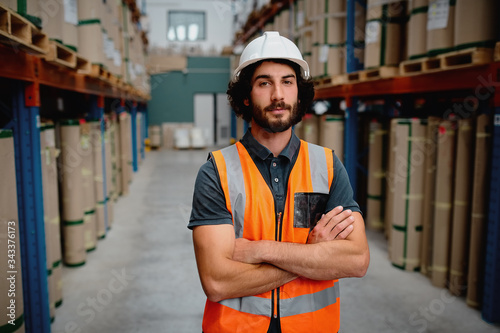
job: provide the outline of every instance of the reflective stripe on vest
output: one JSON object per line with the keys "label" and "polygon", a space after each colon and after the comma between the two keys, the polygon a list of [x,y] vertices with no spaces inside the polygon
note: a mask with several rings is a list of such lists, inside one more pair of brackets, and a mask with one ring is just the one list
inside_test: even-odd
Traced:
{"label": "reflective stripe on vest", "polygon": [[[295,193],[317,193],[328,194],[333,180],[334,164],[332,150],[302,141],[297,159],[290,173],[287,188],[287,198],[283,213],[275,210],[273,193],[259,171],[245,147],[239,142],[234,145],[212,153],[226,201],[226,207],[232,216],[236,238],[243,237],[250,240],[274,240],[306,244],[309,228],[301,224],[294,225]],[[317,281],[304,278],[297,278],[279,288],[279,311],[282,331],[306,331],[313,322],[316,332],[337,332],[339,327],[339,290],[338,281]],[[215,332],[265,332],[277,305],[273,309],[272,291],[258,295],[224,300],[217,303],[207,300],[203,322],[203,329],[206,333]],[[281,223],[276,222],[278,213],[282,216]],[[244,220],[253,222],[245,225]]]}

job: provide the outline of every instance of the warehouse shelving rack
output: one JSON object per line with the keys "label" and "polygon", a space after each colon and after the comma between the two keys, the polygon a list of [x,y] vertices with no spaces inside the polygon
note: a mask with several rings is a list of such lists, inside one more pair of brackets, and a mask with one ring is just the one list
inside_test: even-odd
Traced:
{"label": "warehouse shelving rack", "polygon": [[[436,93],[445,93],[450,94],[467,91],[482,100],[489,102],[491,112],[494,116],[494,122],[490,171],[490,180],[487,232],[487,238],[484,287],[482,309],[482,315],[484,320],[491,323],[500,323],[500,286],[498,282],[500,278],[500,57],[497,55],[495,62],[480,65],[412,75],[373,80],[329,86],[319,85],[316,90],[315,98],[319,100],[326,99],[345,100],[346,104],[344,155],[344,162],[353,188],[356,192],[358,182],[357,173],[359,167],[358,144],[358,111],[357,107],[359,98],[393,100],[397,98],[404,98],[408,100],[425,97]],[[354,57],[355,3],[359,3],[366,6],[366,1],[360,0],[347,0],[347,31],[346,38],[347,58],[347,73],[352,73],[360,70],[359,63]],[[293,4],[293,0],[286,0],[276,3],[249,29],[241,34],[235,42],[235,46],[243,44],[262,29],[281,9]],[[497,53],[500,48],[497,44]]]}
{"label": "warehouse shelving rack", "polygon": [[[91,100],[90,107],[87,114],[90,119],[101,121],[101,135],[104,136],[105,99],[119,100],[119,106],[110,112],[123,112],[127,107],[130,111],[132,122],[135,125],[137,112],[144,113],[140,151],[144,159],[144,140],[147,135],[147,101],[149,97],[127,85],[118,85],[102,79],[48,62],[41,56],[23,51],[11,43],[11,45],[0,44],[0,77],[11,85],[13,93],[12,104],[12,120],[4,127],[13,129],[14,135],[19,218],[19,226],[22,268],[22,283],[24,291],[24,321],[27,332],[50,332],[51,320],[49,312],[49,304],[46,263],[46,252],[42,187],[40,144],[40,109],[41,103],[40,88],[44,86],[64,91],[70,91],[89,96]],[[133,147],[137,141],[137,125],[132,127]],[[103,172],[105,172],[105,153],[104,140],[102,140]],[[138,157],[136,152],[132,161],[135,172],[138,168],[137,164]],[[106,230],[108,229],[107,213],[105,212]],[[106,181],[103,181],[104,193],[106,193]]]}

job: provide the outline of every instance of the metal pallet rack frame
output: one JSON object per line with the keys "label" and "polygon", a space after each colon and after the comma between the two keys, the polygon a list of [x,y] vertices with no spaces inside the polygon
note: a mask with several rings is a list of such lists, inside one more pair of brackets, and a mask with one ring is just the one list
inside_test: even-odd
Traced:
{"label": "metal pallet rack frame", "polygon": [[[315,99],[342,99],[346,101],[345,144],[345,166],[348,172],[353,188],[357,189],[358,149],[357,134],[358,128],[357,113],[357,102],[359,98],[384,98],[388,100],[398,97],[410,98],[417,97],[424,97],[428,94],[439,92],[449,92],[469,91],[481,101],[490,101],[491,111],[494,115],[493,144],[490,174],[489,207],[487,233],[487,244],[485,268],[484,295],[482,309],[482,315],[484,320],[491,323],[500,323],[500,287],[497,282],[500,281],[500,108],[500,61],[497,57],[495,62],[487,64],[424,74],[381,79],[317,88]],[[347,74],[359,70],[354,54],[355,8],[355,1],[366,5],[364,0],[347,0]],[[275,5],[266,17],[261,18],[257,25],[245,32],[235,44],[242,44],[262,29],[267,21],[271,19],[285,5],[293,5],[293,1],[286,0]]]}
{"label": "metal pallet rack frame", "polygon": [[[131,87],[114,85],[109,82],[49,63],[39,56],[27,53],[9,45],[0,45],[0,78],[12,84],[13,95],[12,104],[13,119],[5,126],[13,129],[15,150],[17,186],[22,268],[22,282],[24,290],[24,318],[27,332],[51,332],[51,322],[49,311],[46,263],[46,251],[43,206],[40,146],[40,87],[45,86],[91,96],[92,102],[88,114],[91,119],[101,121],[101,135],[104,136],[104,117],[105,99],[119,101],[120,105],[115,112],[123,112],[127,106],[132,116],[132,124],[136,123],[137,112],[143,113],[143,126],[147,127],[147,97],[136,93]],[[137,126],[132,126],[132,146],[137,142]],[[103,170],[105,170],[105,153],[104,140],[102,140]],[[133,170],[137,171],[137,152],[133,157]],[[147,134],[143,127],[141,143]],[[144,147],[142,142],[140,151],[144,159]]]}

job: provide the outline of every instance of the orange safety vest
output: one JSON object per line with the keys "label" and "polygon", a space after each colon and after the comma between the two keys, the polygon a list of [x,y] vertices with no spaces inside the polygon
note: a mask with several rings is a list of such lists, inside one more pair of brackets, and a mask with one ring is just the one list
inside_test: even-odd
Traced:
{"label": "orange safety vest", "polygon": [[[329,193],[334,174],[333,154],[332,150],[302,141],[299,153],[289,177],[285,212],[276,212],[273,194],[244,146],[239,142],[212,154],[216,164],[225,198],[227,208],[232,215],[236,238],[243,237],[249,240],[271,240],[306,244],[309,231],[308,227],[294,228],[294,201],[295,193]],[[267,332],[272,316],[277,317],[279,311],[282,331],[287,333],[296,332],[337,332],[339,328],[340,305],[338,280],[318,281],[300,277],[274,290],[259,295],[223,300],[217,303],[207,300],[203,320],[203,329],[204,333],[223,332],[245,332],[254,333]]]}

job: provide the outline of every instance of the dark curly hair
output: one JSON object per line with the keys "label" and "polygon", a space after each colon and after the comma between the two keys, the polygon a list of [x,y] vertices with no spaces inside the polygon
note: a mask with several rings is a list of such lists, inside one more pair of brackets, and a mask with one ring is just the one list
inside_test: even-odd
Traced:
{"label": "dark curly hair", "polygon": [[304,79],[301,74],[301,68],[297,63],[283,59],[265,59],[245,67],[241,72],[237,80],[229,82],[227,91],[228,99],[233,110],[238,117],[242,117],[245,121],[250,122],[252,119],[252,114],[253,108],[252,103],[248,106],[243,103],[246,99],[250,100],[250,93],[252,89],[252,84],[251,80],[256,69],[262,62],[267,61],[289,65],[294,69],[297,78],[298,94],[298,101],[299,121],[310,108],[314,97],[314,82],[310,79]]}

